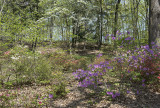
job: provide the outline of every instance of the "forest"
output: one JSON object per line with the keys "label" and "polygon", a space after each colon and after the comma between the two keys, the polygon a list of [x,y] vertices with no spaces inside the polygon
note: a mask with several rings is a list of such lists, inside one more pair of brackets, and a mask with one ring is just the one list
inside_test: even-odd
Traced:
{"label": "forest", "polygon": [[160,104],[160,0],[0,0],[0,108],[159,108]]}

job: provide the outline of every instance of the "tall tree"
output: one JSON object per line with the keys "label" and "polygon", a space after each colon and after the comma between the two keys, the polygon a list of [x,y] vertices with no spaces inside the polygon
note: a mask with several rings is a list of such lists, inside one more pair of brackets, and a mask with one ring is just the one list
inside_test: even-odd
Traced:
{"label": "tall tree", "polygon": [[159,47],[160,45],[160,0],[150,0],[149,5],[149,43],[150,49],[152,45],[151,46],[151,42],[155,42]]}
{"label": "tall tree", "polygon": [[99,46],[97,47],[101,48],[102,42],[103,28],[103,2],[104,1],[100,0],[100,33],[99,42]]}
{"label": "tall tree", "polygon": [[114,27],[115,25],[114,30],[114,36],[116,37],[117,26],[119,25],[117,25],[118,21],[118,13],[119,5],[121,1],[122,0],[118,0],[116,5],[115,16],[114,22],[115,21]]}

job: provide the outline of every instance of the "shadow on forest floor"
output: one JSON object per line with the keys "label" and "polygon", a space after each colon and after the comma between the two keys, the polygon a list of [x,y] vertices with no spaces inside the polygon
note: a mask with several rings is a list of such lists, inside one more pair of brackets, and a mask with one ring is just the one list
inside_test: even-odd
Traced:
{"label": "shadow on forest floor", "polygon": [[[73,97],[77,99],[72,99],[64,106],[62,107],[61,105],[61,108],[83,108],[81,107],[86,108],[159,108],[160,104],[160,93],[156,92],[153,92],[151,88],[147,87],[140,87],[143,86],[135,83],[132,84],[131,88],[130,93],[122,94],[118,97],[111,101],[108,100],[108,96],[106,95],[102,95],[101,92],[105,90],[105,88],[104,84],[100,85],[95,89],[90,87],[91,88],[85,88],[77,87],[77,85],[72,82],[71,85],[72,85],[72,89],[69,90],[71,90],[70,93],[72,93],[78,96]],[[139,93],[137,95],[137,91],[138,89]],[[79,94],[79,95],[76,94],[80,93]],[[116,83],[118,82],[113,82]],[[54,106],[57,107],[59,106]],[[76,82],[75,80],[74,82]]]}

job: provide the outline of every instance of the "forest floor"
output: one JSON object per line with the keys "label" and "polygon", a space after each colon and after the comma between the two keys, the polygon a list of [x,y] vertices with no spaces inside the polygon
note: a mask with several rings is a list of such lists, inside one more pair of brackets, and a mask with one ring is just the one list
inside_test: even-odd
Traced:
{"label": "forest floor", "polygon": [[[107,96],[102,96],[101,97],[100,92],[104,90],[104,85],[101,85],[96,88],[97,89],[88,88],[84,88],[78,87],[78,82],[72,75],[72,73],[67,73],[66,75],[65,73],[66,80],[68,83],[66,87],[66,88],[69,92],[66,96],[62,98],[52,99],[48,100],[48,104],[43,106],[43,105],[39,108],[159,108],[160,104],[160,93],[153,91],[153,89],[149,89],[146,87],[145,89],[141,89],[140,92],[140,94],[136,95],[136,93],[132,92],[131,93],[124,96],[124,95],[117,98],[115,100],[109,101]],[[17,91],[18,93],[17,98],[13,100],[16,104],[17,105],[13,107],[20,108],[30,108],[26,106],[29,103],[34,100],[30,100],[36,95],[43,96],[47,91],[47,86],[27,86],[29,87],[25,87],[17,89],[13,89],[12,92]],[[25,96],[27,98],[23,99],[25,98],[21,98]]]}
{"label": "forest floor", "polygon": [[[95,89],[89,88],[82,88],[78,86],[78,82],[71,73],[65,73],[65,80],[67,83],[66,89],[69,91],[66,96],[61,98],[51,99],[47,100],[48,102],[47,101],[48,104],[43,106],[43,105],[38,107],[42,108],[40,107],[45,108],[160,108],[160,92],[155,91],[152,87],[153,86],[148,86],[140,90],[140,92],[138,95],[133,91],[126,95],[122,95],[111,101],[107,99],[109,98],[105,95],[102,96],[101,93],[104,89],[105,88],[104,84],[100,85]],[[29,108],[27,104],[34,100],[30,100],[33,98],[37,95],[44,96],[48,89],[47,90],[48,85],[44,86],[38,86],[34,85],[32,86],[27,86],[15,89],[11,89],[10,91],[15,93],[16,91],[17,93],[17,97],[13,100],[16,104],[15,108]],[[98,50],[93,51],[89,52],[91,54],[97,54]],[[1,90],[0,93],[1,94],[7,91],[5,90]],[[140,85],[136,84],[132,86],[134,88]],[[49,49],[53,51],[57,49]],[[25,95],[25,99],[24,97]]]}

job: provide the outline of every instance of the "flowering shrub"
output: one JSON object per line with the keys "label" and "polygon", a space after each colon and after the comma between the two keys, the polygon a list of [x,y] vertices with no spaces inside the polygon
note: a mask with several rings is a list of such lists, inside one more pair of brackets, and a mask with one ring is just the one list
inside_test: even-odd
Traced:
{"label": "flowering shrub", "polygon": [[10,53],[10,51],[6,51],[5,53],[4,51],[4,55],[9,55]]}
{"label": "flowering shrub", "polygon": [[132,59],[135,60],[131,62],[129,66],[130,66],[129,69],[129,71],[133,71],[139,74],[138,78],[139,77],[141,79],[145,79],[146,81],[146,83],[154,80],[155,78],[155,76],[157,76],[159,72],[160,62],[159,63],[160,59],[160,55],[155,52],[157,51],[156,48],[152,49],[151,48],[150,50],[148,45],[144,46],[141,46],[141,49],[134,50],[134,53],[132,55]]}
{"label": "flowering shrub", "polygon": [[103,74],[98,72],[85,71],[80,69],[78,70],[74,73],[76,78],[79,80],[79,85],[82,87],[87,87],[91,85],[94,85],[95,86],[100,82],[98,78]]}
{"label": "flowering shrub", "polygon": [[114,98],[118,96],[120,96],[120,92],[119,94],[118,92],[114,94],[113,92],[106,92],[107,94],[112,96],[112,98]]}
{"label": "flowering shrub", "polygon": [[[112,35],[111,34],[112,40],[113,40],[118,42],[119,44],[118,45],[121,50],[121,51],[114,59],[107,61],[103,61],[97,64],[92,64],[87,67],[90,67],[86,70],[84,70],[80,69],[73,73],[78,80],[81,87],[85,87],[92,86],[96,87],[99,83],[102,83],[103,79],[103,77],[109,73],[111,69],[112,70],[115,71],[115,75],[118,76],[121,81],[126,80],[127,77],[129,79],[127,80],[135,81],[141,83],[143,88],[145,85],[146,84],[156,82],[160,77],[159,78],[158,73],[160,76],[160,53],[158,52],[159,48],[158,46],[154,45],[153,41],[152,44],[152,49],[150,49],[148,45],[142,46],[140,48],[136,47],[133,47],[134,38],[129,36],[128,37],[118,38],[117,38]],[[114,98],[122,93],[120,87],[119,91],[120,90],[119,92],[115,92],[115,94],[111,91],[107,91],[106,93],[107,95],[111,95]],[[103,54],[99,54],[96,58],[100,58],[102,55]],[[125,47],[127,46],[128,51],[126,53],[125,50],[126,50]],[[106,35],[108,36],[104,38],[106,39],[110,35]],[[130,34],[128,31],[127,34]],[[138,93],[136,94],[139,94],[139,90]],[[131,49],[132,47],[132,51]]]}
{"label": "flowering shrub", "polygon": [[75,76],[79,81],[79,85],[83,87],[87,87],[91,85],[95,85],[93,86],[95,87],[102,82],[100,81],[103,80],[103,77],[101,76],[105,75],[107,70],[113,69],[112,65],[111,67],[109,63],[111,61],[103,61],[105,62],[100,62],[100,64],[90,64],[88,67],[89,70],[85,70],[87,71],[80,69],[79,69],[75,72],[73,73]]}
{"label": "flowering shrub", "polygon": [[160,73],[159,76],[157,77],[160,81]]}

